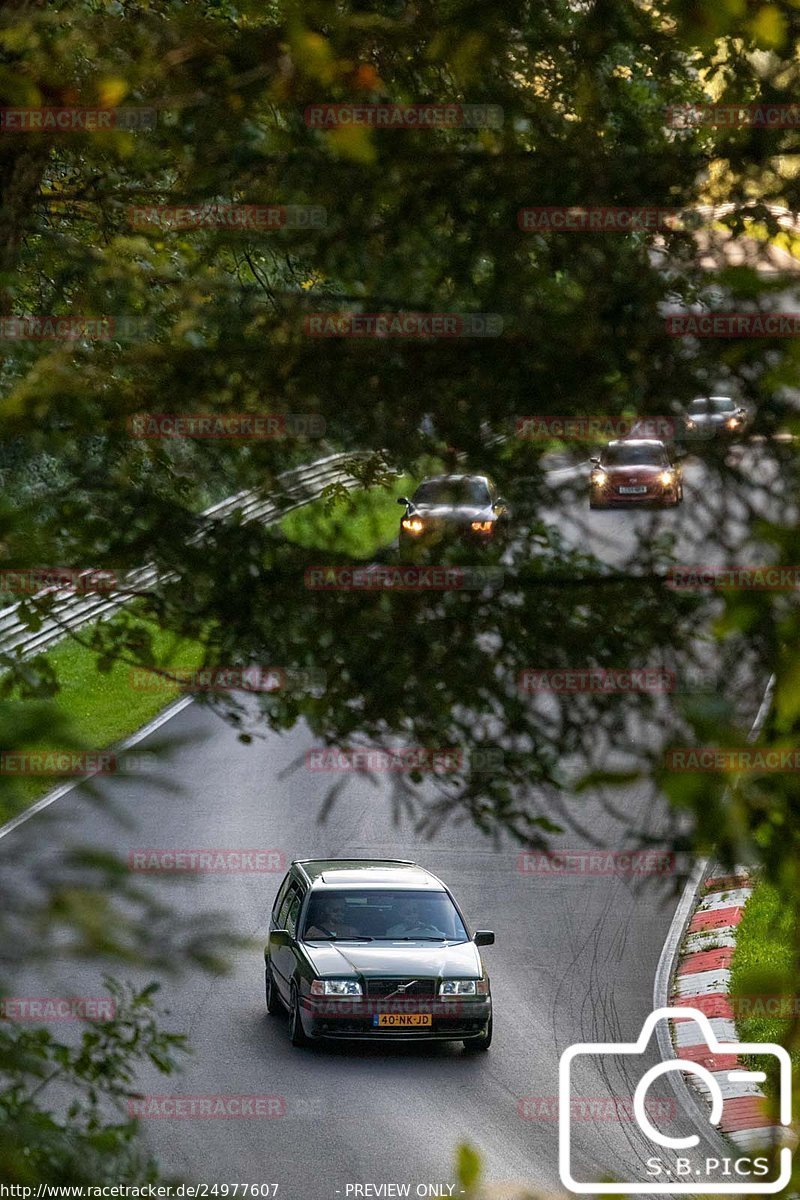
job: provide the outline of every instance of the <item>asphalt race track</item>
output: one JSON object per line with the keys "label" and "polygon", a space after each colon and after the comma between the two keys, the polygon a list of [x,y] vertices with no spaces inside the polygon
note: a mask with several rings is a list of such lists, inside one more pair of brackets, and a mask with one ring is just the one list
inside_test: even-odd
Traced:
{"label": "asphalt race track", "polygon": [[[108,780],[101,787],[132,822],[126,828],[75,790],[0,841],[4,870],[23,858],[57,856],[71,843],[110,847],[122,856],[139,847],[222,847],[279,849],[286,857],[413,857],[451,884],[473,926],[496,930],[496,945],[482,952],[491,972],[495,1006],[495,1042],[487,1055],[465,1055],[460,1046],[291,1048],[286,1018],[265,1015],[262,949],[279,874],[210,874],[196,882],[151,880],[170,902],[189,911],[222,910],[253,946],[235,953],[229,976],[194,975],[164,982],[162,1001],[171,1011],[170,1026],[187,1031],[194,1051],[179,1078],[142,1077],[143,1092],[265,1094],[283,1096],[286,1115],[274,1120],[149,1120],[144,1135],[167,1171],[195,1181],[277,1183],[282,1200],[333,1200],[353,1184],[417,1184],[452,1184],[454,1148],[464,1139],[481,1150],[489,1179],[558,1188],[557,1067],[561,1051],[576,1041],[634,1040],[652,1007],[653,975],[677,900],[671,879],[636,882],[619,875],[545,875],[520,872],[516,848],[492,842],[466,826],[444,828],[433,843],[418,841],[407,823],[393,824],[385,781],[352,777],[323,826],[317,812],[329,779],[303,769],[303,754],[314,744],[304,728],[241,745],[234,730],[207,709],[191,704],[165,728],[183,742],[164,763],[161,780]],[[592,546],[613,561],[631,551],[633,529],[643,521],[679,528],[682,562],[709,561],[709,529],[699,527],[692,513],[691,490],[704,484],[705,467],[693,461],[686,466],[686,502],[681,510],[652,516],[625,512],[588,513],[584,497],[575,501],[574,536],[590,536]],[[605,1119],[576,1125],[574,1169],[583,1177],[639,1179],[651,1148],[632,1122]],[[100,969],[53,963],[46,979],[30,977],[30,995],[100,994]],[[580,799],[580,818],[601,843],[622,849],[631,842],[623,828],[592,795]],[[582,1097],[632,1096],[641,1068],[628,1078],[600,1064],[580,1075]],[[628,788],[620,805],[632,825],[657,832],[664,817],[643,794]],[[555,846],[574,848],[587,844],[573,833],[555,840]],[[680,1111],[673,1113],[671,1131],[689,1132]],[[673,1096],[665,1079],[657,1095]],[[658,1061],[654,1046],[645,1065]]]}

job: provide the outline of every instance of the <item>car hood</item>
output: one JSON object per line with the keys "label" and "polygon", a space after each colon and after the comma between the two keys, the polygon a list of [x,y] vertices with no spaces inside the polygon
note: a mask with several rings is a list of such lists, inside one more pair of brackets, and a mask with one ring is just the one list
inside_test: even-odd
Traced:
{"label": "car hood", "polygon": [[400,945],[326,942],[317,944],[304,943],[304,948],[318,976],[359,975],[381,977],[417,976],[423,978],[476,978],[482,975],[482,966],[478,949],[473,942],[445,945],[411,942]]}
{"label": "car hood", "polygon": [[644,479],[652,477],[667,469],[666,467],[658,465],[633,465],[629,466],[608,466],[602,468],[607,474],[615,479],[629,477],[632,479]]}
{"label": "car hood", "polygon": [[412,514],[428,520],[437,521],[464,522],[493,520],[496,515],[491,506],[441,505],[423,505],[412,507]]}
{"label": "car hood", "polygon": [[708,413],[692,415],[687,415],[686,419],[696,424],[721,424],[733,417],[740,418],[740,414],[732,411],[725,413]]}

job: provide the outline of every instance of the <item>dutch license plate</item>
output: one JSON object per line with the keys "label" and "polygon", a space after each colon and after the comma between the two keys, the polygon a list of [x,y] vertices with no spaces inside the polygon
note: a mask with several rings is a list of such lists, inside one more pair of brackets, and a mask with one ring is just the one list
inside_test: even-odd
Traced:
{"label": "dutch license plate", "polygon": [[395,1028],[428,1027],[432,1026],[432,1013],[382,1013],[373,1015],[373,1026],[380,1028]]}
{"label": "dutch license plate", "polygon": [[647,492],[647,486],[620,486],[618,490],[620,494],[643,494]]}

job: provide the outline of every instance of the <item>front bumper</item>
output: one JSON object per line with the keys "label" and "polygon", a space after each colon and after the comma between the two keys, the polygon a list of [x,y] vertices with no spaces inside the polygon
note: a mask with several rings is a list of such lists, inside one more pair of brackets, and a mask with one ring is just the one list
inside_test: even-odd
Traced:
{"label": "front bumper", "polygon": [[677,484],[665,486],[661,484],[648,488],[645,493],[635,494],[621,494],[612,488],[601,489],[592,487],[590,491],[590,501],[595,505],[606,507],[660,506],[677,504],[679,493]]}
{"label": "front bumper", "polygon": [[[400,1003],[368,999],[304,996],[301,1003],[301,1022],[309,1037],[381,1040],[428,1041],[433,1040],[459,1040],[484,1034],[492,1013],[491,995],[451,999],[422,999]],[[375,1026],[375,1017],[383,1013],[401,1014],[430,1013],[432,1018],[431,1026],[382,1027]]]}
{"label": "front bumper", "polygon": [[705,443],[717,441],[733,440],[741,436],[745,431],[745,427],[742,423],[732,429],[723,424],[682,429],[683,438],[686,442],[695,443]]}
{"label": "front bumper", "polygon": [[460,543],[475,546],[485,546],[491,544],[498,536],[500,529],[496,522],[488,531],[473,531],[469,523],[463,524],[447,524],[429,527],[417,534],[409,533],[400,526],[399,537],[399,545],[403,548],[415,548],[429,549],[436,546]]}

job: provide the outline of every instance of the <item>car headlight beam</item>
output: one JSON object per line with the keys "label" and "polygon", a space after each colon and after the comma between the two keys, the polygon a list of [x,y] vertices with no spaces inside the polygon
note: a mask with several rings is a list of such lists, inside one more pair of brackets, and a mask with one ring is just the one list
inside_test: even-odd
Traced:
{"label": "car headlight beam", "polygon": [[423,531],[424,527],[423,521],[417,517],[406,517],[401,522],[402,528],[408,532],[417,535]]}
{"label": "car headlight beam", "polygon": [[488,979],[450,979],[442,981],[439,988],[439,995],[443,997],[449,997],[469,995],[488,995]]}
{"label": "car headlight beam", "polygon": [[675,481],[675,476],[673,470],[663,470],[659,475],[659,481],[664,487],[672,485]]}
{"label": "car headlight beam", "polygon": [[362,988],[359,981],[350,979],[314,979],[311,984],[310,994],[317,996],[330,996],[349,997],[362,995]]}

